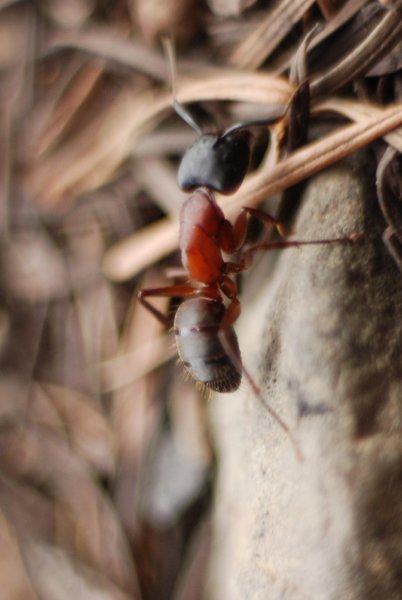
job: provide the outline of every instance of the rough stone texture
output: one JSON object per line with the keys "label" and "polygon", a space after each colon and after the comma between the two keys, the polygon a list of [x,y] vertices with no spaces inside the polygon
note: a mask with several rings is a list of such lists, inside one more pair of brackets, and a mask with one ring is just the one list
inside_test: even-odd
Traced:
{"label": "rough stone texture", "polygon": [[289,439],[259,403],[244,380],[237,394],[215,396],[211,402],[211,418],[220,461],[214,515],[213,553],[210,562],[207,598],[211,600],[250,600],[301,599],[314,600],[401,599],[402,591],[402,277],[380,240],[385,226],[373,193],[374,167],[361,159],[342,164],[316,177],[307,187],[296,224],[298,239],[330,238],[355,231],[364,233],[364,239],[352,245],[317,246],[281,251],[272,265],[273,253],[265,253],[247,280],[243,297],[243,313],[237,327],[243,359],[263,390],[264,397],[292,427],[304,458],[298,461]]}

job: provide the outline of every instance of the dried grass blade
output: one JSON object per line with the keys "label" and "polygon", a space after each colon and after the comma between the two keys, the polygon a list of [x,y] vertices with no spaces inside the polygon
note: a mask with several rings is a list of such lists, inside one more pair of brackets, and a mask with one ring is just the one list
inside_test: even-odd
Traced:
{"label": "dried grass blade", "polygon": [[402,26],[401,9],[395,8],[386,13],[379,23],[348,55],[331,69],[311,82],[311,96],[314,98],[333,92],[360,75],[368,72],[371,67],[382,58],[387,51],[391,50],[396,43],[401,39],[402,31]]}
{"label": "dried grass blade", "polygon": [[[345,24],[367,3],[367,0],[348,0],[329,21],[326,22],[322,29],[317,32],[311,40],[308,47],[309,51],[313,50],[317,46]],[[282,73],[289,68],[293,60],[293,54],[281,63],[278,72]]]}
{"label": "dried grass blade", "polygon": [[41,135],[39,131],[35,152],[40,155],[50,151],[55,146],[88,98],[92,94],[104,71],[103,66],[92,64],[90,65],[85,65],[82,69],[76,76],[64,95],[57,103],[54,107],[48,105],[45,109],[47,114],[43,115],[48,121],[47,127]]}
{"label": "dried grass blade", "polygon": [[[378,106],[363,104],[357,101],[342,99],[337,99],[329,99],[321,103],[316,109],[317,112],[329,110],[339,113],[356,122],[360,122],[368,118],[376,117],[374,116],[377,115],[381,116],[383,109]],[[402,152],[402,129],[397,129],[385,135],[384,140],[400,152]]]}
{"label": "dried grass blade", "polygon": [[359,122],[344,127],[318,141],[304,147],[276,165],[273,169],[267,172],[263,170],[247,180],[239,192],[225,202],[225,210],[230,213],[239,209],[242,205],[253,206],[259,204],[262,200],[307,178],[356,151],[375,140],[386,135],[402,125],[402,104],[390,108],[376,111],[376,114]]}
{"label": "dried grass blade", "polygon": [[162,55],[144,44],[135,40],[126,39],[121,36],[121,32],[118,34],[111,31],[110,28],[92,27],[85,31],[60,31],[50,36],[45,53],[51,51],[63,48],[71,48],[78,49],[131,68],[141,72],[145,73],[158,80],[166,81],[167,71],[165,61]]}
{"label": "dried grass blade", "polygon": [[57,435],[67,434],[72,452],[76,453],[80,459],[98,474],[107,475],[113,475],[115,467],[114,441],[110,425],[98,406],[91,397],[76,390],[64,387],[48,382],[34,382],[32,386],[31,410],[30,414],[34,424],[43,427]]}
{"label": "dried grass blade", "polygon": [[137,183],[141,189],[145,191],[162,210],[165,214],[178,215],[182,205],[187,196],[184,192],[178,189],[176,171],[171,162],[158,158],[148,157],[144,159],[137,158],[134,167],[134,176]]}
{"label": "dried grass blade", "polygon": [[125,238],[106,252],[103,263],[103,271],[112,281],[123,281],[131,277],[145,268],[156,262],[162,257],[174,251],[177,246],[178,240],[179,228],[178,221],[173,221],[167,218],[156,222],[129,237]]}
{"label": "dried grass blade", "polygon": [[238,45],[232,53],[229,59],[230,64],[239,68],[257,69],[270,54],[280,43],[294,26],[303,16],[308,9],[314,4],[314,0],[284,0],[276,5],[256,28],[243,40]]}
{"label": "dried grass blade", "polygon": [[47,205],[56,205],[69,197],[91,190],[108,181],[117,168],[131,152],[136,139],[151,126],[156,115],[161,114],[169,105],[168,96],[157,99],[155,92],[148,91],[139,96],[124,90],[107,112],[99,115],[94,119],[90,126],[82,131],[68,143],[65,144],[35,165],[33,170],[28,175],[28,182],[38,201]]}
{"label": "dried grass blade", "polygon": [[[114,398],[115,402],[120,392],[122,396],[126,395],[127,391],[136,385],[138,379],[150,373],[173,356],[175,351],[171,342],[166,335],[166,329],[153,315],[137,302],[136,295],[133,295],[127,314],[119,342],[119,351],[108,360],[99,365],[102,383],[102,391],[116,391]],[[168,283],[166,279],[153,271],[147,273],[141,284],[141,287],[160,287]],[[168,310],[168,298],[155,298],[153,305],[165,315]],[[130,410],[134,414],[137,408],[133,406]]]}
{"label": "dried grass blade", "polygon": [[182,78],[178,81],[177,96],[179,101],[184,102],[214,100],[225,100],[245,102],[264,103],[268,105],[287,104],[292,93],[293,89],[287,80],[280,76],[261,72],[240,72],[223,68],[220,72],[200,78],[187,80]]}
{"label": "dried grass blade", "polygon": [[19,540],[17,534],[14,530],[7,514],[1,510],[0,513],[0,532],[1,546],[0,555],[1,559],[0,564],[0,575],[2,592],[3,598],[24,598],[24,600],[38,600],[38,596],[30,579],[21,549]]}
{"label": "dried grass blade", "polygon": [[166,345],[166,334],[141,343],[141,347],[137,347],[134,351],[123,354],[104,362],[99,365],[101,382],[101,389],[102,393],[116,391],[129,385],[137,380],[152,372],[163,364],[175,357],[176,351],[172,344],[169,346]]}

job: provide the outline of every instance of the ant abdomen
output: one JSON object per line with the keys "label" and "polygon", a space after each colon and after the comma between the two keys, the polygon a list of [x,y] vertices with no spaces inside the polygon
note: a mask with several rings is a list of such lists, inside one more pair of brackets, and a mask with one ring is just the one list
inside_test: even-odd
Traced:
{"label": "ant abdomen", "polygon": [[[178,352],[181,360],[192,377],[214,391],[223,392],[231,392],[238,389],[242,377],[240,352],[236,334],[232,326],[222,332],[221,323],[226,311],[224,303],[220,300],[198,297],[185,300],[179,307],[175,315],[174,328]],[[221,337],[224,333],[226,345],[232,355],[233,361],[224,346]]]}

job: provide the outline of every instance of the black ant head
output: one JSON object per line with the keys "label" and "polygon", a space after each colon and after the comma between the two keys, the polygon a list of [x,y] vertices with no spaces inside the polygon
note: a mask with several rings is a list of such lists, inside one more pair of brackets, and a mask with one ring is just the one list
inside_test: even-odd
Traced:
{"label": "black ant head", "polygon": [[[228,195],[237,191],[251,167],[256,169],[268,144],[268,136],[267,127],[280,119],[284,115],[282,111],[266,118],[232,125],[222,134],[204,133],[188,111],[174,97],[173,106],[177,114],[191,127],[196,131],[199,137],[188,149],[185,153],[180,164],[178,172],[178,186],[185,191],[192,191],[199,187],[205,187],[223,194]],[[254,136],[255,130],[259,131],[258,135]]]}
{"label": "black ant head", "polygon": [[184,154],[178,172],[178,186],[185,191],[191,191],[199,187],[203,186],[223,194],[230,194],[235,192],[240,186],[249,169],[252,137],[251,132],[245,129],[236,129],[220,135],[209,133],[201,135]]}
{"label": "black ant head", "polygon": [[200,127],[193,118],[190,112],[177,100],[175,92],[175,65],[174,48],[171,40],[165,40],[164,45],[170,69],[173,99],[172,104],[175,111],[188,125],[196,131],[199,137],[185,153],[178,170],[178,186],[185,191],[191,191],[199,187],[205,187],[223,194],[232,194],[240,187],[249,169],[250,165],[255,167],[261,159],[261,149],[267,147],[267,140],[262,144],[254,145],[255,139],[249,128],[254,126],[265,127],[283,117],[282,113],[263,119],[246,123],[238,123],[230,127],[222,134],[203,134]]}

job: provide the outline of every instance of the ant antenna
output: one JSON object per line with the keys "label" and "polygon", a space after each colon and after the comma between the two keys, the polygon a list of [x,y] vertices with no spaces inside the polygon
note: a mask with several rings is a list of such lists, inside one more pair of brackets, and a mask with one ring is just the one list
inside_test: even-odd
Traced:
{"label": "ant antenna", "polygon": [[244,128],[249,128],[255,126],[268,126],[278,122],[285,116],[288,109],[288,105],[285,108],[281,107],[272,110],[272,114],[264,118],[251,121],[242,122],[233,124],[227,129],[225,131],[223,135],[225,136],[232,133]]}
{"label": "ant antenna", "polygon": [[[297,51],[295,58],[292,62],[290,69],[290,74],[289,78],[291,83],[296,86],[296,94],[298,89],[307,79],[307,69],[306,64],[308,47],[311,41],[320,29],[320,27],[317,23],[306,35]],[[237,123],[229,127],[224,133],[224,135],[230,134],[245,127],[262,126],[269,126],[285,117],[289,110],[292,104],[294,93],[285,108],[281,107],[273,108],[270,115],[262,119],[246,122]]]}
{"label": "ant antenna", "polygon": [[170,83],[172,96],[172,105],[177,115],[195,131],[198,135],[202,135],[202,131],[200,127],[196,122],[191,115],[180,102],[176,99],[176,62],[175,47],[171,37],[167,38],[166,37],[162,39],[163,48],[168,62]]}

